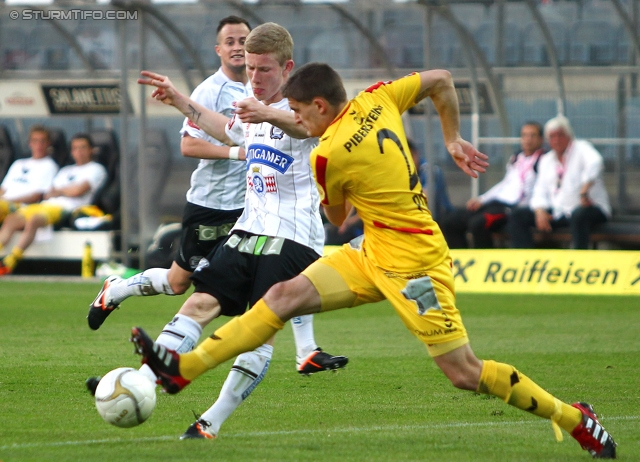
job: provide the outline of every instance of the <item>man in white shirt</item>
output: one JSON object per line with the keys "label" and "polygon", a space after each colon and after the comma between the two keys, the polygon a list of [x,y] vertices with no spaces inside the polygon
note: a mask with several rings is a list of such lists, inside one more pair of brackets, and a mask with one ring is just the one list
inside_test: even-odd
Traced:
{"label": "man in white shirt", "polygon": [[22,231],[19,240],[12,250],[0,263],[0,276],[12,273],[15,267],[22,258],[24,252],[34,240],[37,229],[58,223],[67,214],[80,206],[92,204],[96,191],[104,184],[107,177],[107,172],[104,166],[91,160],[93,152],[93,143],[88,134],[75,134],[71,141],[71,154],[76,163],[62,168],[55,176],[52,187],[45,195],[45,200],[39,203],[27,205],[8,215],[0,228],[0,251],[17,231]]}
{"label": "man in white shirt", "polygon": [[[190,188],[185,195],[187,200],[183,214],[180,246],[170,268],[151,268],[126,280],[113,275],[105,281],[101,291],[91,305],[87,318],[90,329],[97,330],[114,309],[130,296],[177,295],[183,294],[191,285],[190,277],[201,259],[223,242],[230,230],[242,213],[246,188],[244,151],[236,147],[228,146],[207,134],[186,118],[180,131],[182,156],[200,159],[197,167],[191,175]],[[218,33],[216,51],[222,63],[218,71],[206,79],[193,91],[191,98],[209,109],[231,117],[234,110],[234,102],[252,95],[245,68],[244,43],[251,29],[248,21],[236,16],[229,16],[220,20],[217,29]]]}
{"label": "man in white shirt", "polygon": [[24,204],[38,203],[51,186],[58,169],[56,162],[49,156],[50,138],[48,130],[43,125],[35,125],[30,128],[29,135],[29,147],[31,151],[31,157],[15,160],[11,165],[0,186],[0,224],[8,214],[15,211]]}
{"label": "man in white shirt", "polygon": [[543,129],[539,123],[531,121],[525,123],[521,129],[521,145],[522,151],[511,158],[506,167],[506,173],[503,179],[483,194],[468,201],[465,209],[459,209],[445,216],[440,223],[443,232],[450,248],[468,248],[467,231],[473,236],[473,248],[493,248],[492,233],[501,229],[506,224],[511,208],[528,206],[532,193],[536,177],[538,163],[543,151]]}
{"label": "man in white shirt", "polygon": [[[184,332],[186,338],[195,346],[204,326],[220,315],[234,316],[242,313],[276,283],[296,276],[323,253],[324,233],[319,211],[320,202],[308,157],[317,140],[308,138],[306,130],[297,124],[281,89],[294,65],[292,58],[293,42],[289,33],[279,25],[266,22],[252,31],[245,42],[246,69],[255,97],[236,102],[236,113],[231,120],[217,113],[213,124],[199,125],[203,130],[226,144],[243,145],[246,153],[246,193],[243,212],[226,241],[200,262],[193,275],[195,290],[173,319],[190,318],[199,328]],[[273,350],[272,340],[253,351],[238,356],[215,404],[192,424],[181,438],[215,438],[222,424],[262,380],[268,369]],[[297,351],[298,371],[303,374],[344,367],[349,360],[343,356],[330,356],[315,345],[310,316],[292,318]],[[200,124],[199,113],[205,107],[195,103],[179,109],[195,124]],[[153,73],[143,72],[149,78],[138,82],[154,85],[160,81],[171,85],[167,78]],[[185,340],[171,342],[168,337],[161,344],[173,350]],[[154,91],[153,96],[163,99],[160,89]],[[170,322],[164,330],[171,331]]]}
{"label": "man in white shirt", "polygon": [[611,217],[611,208],[603,178],[604,166],[602,155],[587,141],[575,139],[572,128],[567,118],[563,116],[558,116],[545,123],[544,134],[551,148],[550,152],[541,159],[538,168],[538,173],[529,207],[515,209],[510,216],[508,228],[513,248],[534,248],[532,229],[534,227],[540,231],[549,232],[560,227],[570,227],[572,236],[572,249],[587,249],[589,244],[589,234],[595,225],[606,222]]}

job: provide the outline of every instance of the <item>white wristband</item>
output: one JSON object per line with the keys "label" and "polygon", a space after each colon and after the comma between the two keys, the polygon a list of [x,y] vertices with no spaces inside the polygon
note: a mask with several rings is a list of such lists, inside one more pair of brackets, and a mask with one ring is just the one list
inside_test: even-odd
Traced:
{"label": "white wristband", "polygon": [[228,156],[230,160],[237,160],[239,159],[239,155],[240,147],[236,146],[232,146],[234,147],[230,147],[229,151]]}

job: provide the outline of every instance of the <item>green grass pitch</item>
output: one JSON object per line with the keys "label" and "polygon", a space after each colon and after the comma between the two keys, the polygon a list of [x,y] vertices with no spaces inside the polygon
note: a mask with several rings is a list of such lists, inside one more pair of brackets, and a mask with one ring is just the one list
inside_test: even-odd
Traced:
{"label": "green grass pitch", "polygon": [[[408,333],[387,303],[319,315],[315,320],[317,342],[331,353],[348,355],[351,361],[344,371],[301,377],[295,371],[295,353],[289,325],[278,336],[272,365],[264,381],[223,427],[218,440],[179,441],[179,436],[193,421],[192,411],[202,412],[215,400],[231,363],[209,372],[176,397],[158,393],[157,407],[147,423],[131,429],[116,428],[102,422],[84,385],[85,378],[120,367],[140,364],[128,339],[131,326],[140,325],[155,337],[186,297],[156,297],[129,299],[96,333],[87,327],[85,311],[100,287],[99,283],[0,281],[0,286],[0,461],[111,461],[115,460],[354,461],[587,461],[591,457],[569,436],[557,444],[549,422],[508,406],[500,400],[454,389],[430,360],[423,345]],[[640,461],[640,298],[630,297],[519,296],[463,294],[457,300],[477,356],[511,363],[565,402],[584,400],[593,404],[602,422],[618,441],[618,458],[627,461]],[[206,336],[224,320],[218,320],[204,332]]]}

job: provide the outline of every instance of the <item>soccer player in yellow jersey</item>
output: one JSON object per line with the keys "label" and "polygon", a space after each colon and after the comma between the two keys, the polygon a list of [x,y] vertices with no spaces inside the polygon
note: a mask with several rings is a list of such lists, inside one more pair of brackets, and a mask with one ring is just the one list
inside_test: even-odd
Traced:
{"label": "soccer player in yellow jersey", "polygon": [[[562,440],[561,428],[568,432],[596,458],[615,458],[615,442],[598,421],[592,407],[586,403],[565,404],[547,392],[511,365],[477,358],[472,350],[455,301],[454,281],[448,247],[437,224],[433,220],[408,148],[401,118],[403,112],[426,97],[430,97],[440,117],[445,144],[457,165],[472,178],[485,171],[487,157],[460,137],[458,103],[451,75],[445,70],[422,71],[392,82],[381,82],[370,87],[349,102],[338,74],[326,64],[310,63],[291,76],[283,91],[297,119],[311,135],[320,137],[320,142],[310,158],[327,218],[339,226],[352,207],[356,207],[364,225],[364,235],[312,264],[294,279],[274,285],[248,312],[224,325],[192,352],[181,355],[154,344],[141,328],[132,329],[132,338],[143,358],[157,374],[167,392],[177,393],[199,375],[242,352],[256,348],[282,328],[285,322],[295,316],[356,306],[388,299],[410,331],[424,342],[434,361],[456,387],[493,395],[518,408],[551,420],[557,439]],[[171,87],[162,86],[156,95],[160,98],[171,97],[171,104],[180,107],[191,103]],[[208,114],[197,106],[191,105],[201,127]]]}

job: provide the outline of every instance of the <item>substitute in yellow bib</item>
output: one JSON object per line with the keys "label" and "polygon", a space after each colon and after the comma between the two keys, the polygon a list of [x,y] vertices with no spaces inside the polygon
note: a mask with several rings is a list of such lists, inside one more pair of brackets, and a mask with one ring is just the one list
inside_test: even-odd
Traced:
{"label": "substitute in yellow bib", "polygon": [[326,64],[312,63],[302,67],[291,76],[283,91],[296,117],[312,136],[320,137],[319,145],[312,154],[311,161],[327,218],[338,227],[354,205],[364,224],[364,236],[312,264],[299,276],[274,286],[248,312],[224,325],[192,352],[180,355],[157,345],[139,328],[132,329],[133,339],[147,364],[155,371],[167,391],[176,393],[205,371],[241,353],[256,348],[282,328],[285,322],[295,316],[353,306],[388,299],[409,330],[424,342],[437,365],[456,387],[493,395],[518,408],[551,420],[557,439],[562,439],[561,428],[567,431],[592,455],[603,458],[615,458],[615,442],[598,421],[592,407],[585,403],[566,404],[551,395],[511,365],[477,358],[471,348],[455,302],[455,292],[448,247],[431,215],[409,152],[401,118],[403,112],[426,97],[430,97],[439,115],[446,147],[455,162],[466,174],[475,177],[488,166],[487,157],[461,138],[457,97],[450,73],[443,70],[422,71],[392,82],[377,82],[349,102],[339,75]]}

